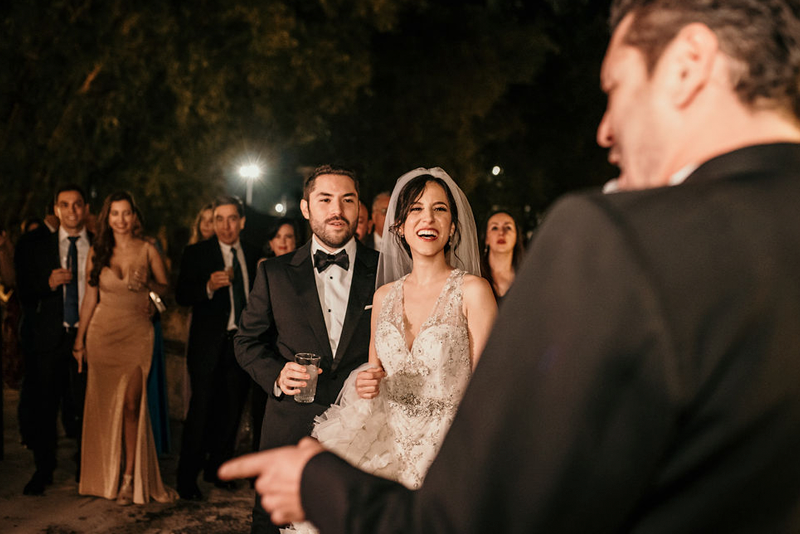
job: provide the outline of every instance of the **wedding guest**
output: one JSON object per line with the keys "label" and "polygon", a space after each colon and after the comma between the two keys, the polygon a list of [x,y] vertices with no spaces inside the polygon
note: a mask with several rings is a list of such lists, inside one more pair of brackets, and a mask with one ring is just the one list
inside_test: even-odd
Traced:
{"label": "wedding guest", "polygon": [[[160,456],[170,450],[171,440],[166,372],[166,363],[163,331],[160,311],[155,307],[155,303],[151,301],[154,339],[151,368],[147,380],[147,392],[148,408],[157,454]],[[145,240],[155,248],[165,266],[165,271],[169,277],[164,251],[158,239],[144,235],[143,217],[137,206],[134,215],[133,236]]]}
{"label": "wedding guest", "polygon": [[[0,340],[2,344],[2,357],[1,378],[4,384],[16,390],[20,389],[24,367],[22,354],[20,349],[19,328],[21,316],[21,309],[18,292],[16,286],[16,273],[14,267],[14,248],[10,235],[0,226],[0,330]],[[71,416],[75,414],[67,414]]]}
{"label": "wedding guest", "polygon": [[35,230],[43,226],[45,221],[37,217],[28,217],[21,222],[20,229],[22,235],[26,234]]}
{"label": "wedding guest", "polygon": [[363,201],[359,201],[359,209],[357,226],[355,233],[356,238],[363,243],[364,239],[370,232],[370,220],[368,208]]}
{"label": "wedding guest", "polygon": [[177,478],[178,491],[182,499],[197,500],[203,498],[196,480],[202,470],[204,480],[224,489],[233,489],[233,484],[218,480],[216,472],[218,467],[233,455],[236,436],[250,381],[248,376],[237,364],[233,350],[233,340],[242,310],[247,302],[254,279],[260,252],[259,248],[239,239],[245,224],[244,205],[237,196],[220,196],[213,203],[213,214],[215,236],[186,247],[183,254],[176,290],[177,304],[192,307],[192,319],[187,351],[187,362],[191,385],[191,399],[183,430]]}
{"label": "wedding guest", "polygon": [[[57,421],[60,405],[67,433],[76,436],[80,452],[81,415],[83,411],[83,380],[78,375],[78,368],[72,357],[71,350],[79,326],[79,307],[86,293],[84,265],[89,252],[91,237],[84,225],[87,206],[83,189],[76,185],[64,185],[55,192],[53,206],[58,223],[56,232],[52,232],[45,226],[21,236],[17,244],[14,257],[18,293],[22,310],[20,338],[25,368],[18,409],[21,436],[24,444],[33,452],[36,470],[22,491],[27,495],[41,495],[52,480],[56,465]],[[78,465],[76,475],[81,471]]]}
{"label": "wedding guest", "polygon": [[601,85],[609,100],[596,138],[619,168],[621,192],[573,194],[554,206],[539,229],[498,320],[455,419],[422,487],[417,492],[356,470],[309,439],[298,446],[269,451],[222,468],[221,476],[262,474],[255,485],[276,522],[307,517],[326,533],[455,532],[464,534],[492,532],[800,533],[800,334],[800,232],[796,205],[800,193],[800,11],[796,0],[615,0],[612,4],[612,36],[601,70]]}
{"label": "wedding guest", "polygon": [[382,242],[384,231],[384,227],[390,196],[389,191],[379,193],[373,200],[371,211],[371,218],[372,232],[366,235],[363,241],[365,245],[380,252],[380,247]]}
{"label": "wedding guest", "polygon": [[117,192],[106,197],[98,218],[98,233],[87,259],[86,268],[88,275],[85,298],[81,306],[80,323],[72,351],[81,372],[86,364],[87,380],[79,494],[105,497],[122,505],[147,503],[151,498],[159,502],[172,502],[176,497],[175,492],[163,485],[148,412],[146,382],[151,368],[154,334],[150,314],[149,291],[163,295],[167,288],[167,277],[161,256],[149,242],[136,236],[139,212],[132,196],[126,192]]}
{"label": "wedding guest", "polygon": [[294,251],[296,248],[298,233],[294,220],[287,218],[280,218],[271,225],[267,233],[267,242],[264,248],[264,254],[266,258],[276,257]]}
{"label": "wedding guest", "polygon": [[[398,181],[390,199],[387,227],[391,233],[384,242],[379,261],[378,283],[386,282],[374,294],[369,362],[354,371],[342,391],[340,400],[317,419],[313,433],[322,445],[366,471],[401,483],[410,488],[419,488],[449,428],[490,331],[496,308],[489,284],[479,276],[479,252],[475,222],[467,199],[452,179],[440,168],[420,168],[403,175]],[[299,524],[293,526],[298,534],[316,532],[310,524]]]}
{"label": "wedding guest", "polygon": [[[209,203],[201,208],[196,217],[192,228],[192,232],[188,244],[191,245],[209,239],[214,236],[213,205]],[[183,375],[181,395],[183,406],[182,412],[184,421],[188,413],[191,396],[191,385],[186,358],[188,354],[184,354]],[[186,327],[187,332],[191,331],[192,312],[190,310],[187,316]],[[187,341],[187,353],[188,351],[188,339]]]}
{"label": "wedding guest", "polygon": [[10,237],[5,229],[0,225],[0,283],[7,287],[13,287],[16,283],[16,275],[14,270],[13,259],[14,252]]}
{"label": "wedding guest", "polygon": [[5,228],[0,224],[0,290],[2,294],[2,301],[0,301],[0,342],[0,460],[4,459],[4,436],[3,397],[6,375],[6,366],[5,361],[10,358],[15,358],[16,354],[9,354],[7,349],[12,346],[12,340],[8,339],[10,331],[6,327],[8,315],[7,311],[8,299],[12,294],[16,278],[13,266],[13,248]]}
{"label": "wedding guest", "polygon": [[498,211],[489,217],[485,226],[483,254],[481,260],[481,274],[490,284],[495,298],[499,302],[506,293],[514,281],[515,275],[524,254],[521,231],[518,224],[508,212]]}
{"label": "wedding guest", "polygon": [[210,202],[209,204],[204,205],[198,213],[192,228],[192,233],[189,242],[190,245],[202,241],[209,239],[214,236],[213,206]]}

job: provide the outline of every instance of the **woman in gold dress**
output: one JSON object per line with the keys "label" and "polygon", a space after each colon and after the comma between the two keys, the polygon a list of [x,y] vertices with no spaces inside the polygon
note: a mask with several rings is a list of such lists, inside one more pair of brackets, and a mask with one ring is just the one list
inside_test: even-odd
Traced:
{"label": "woman in gold dress", "polygon": [[119,504],[146,504],[151,498],[162,503],[175,500],[177,494],[162,483],[147,406],[146,383],[151,364],[154,336],[150,310],[149,291],[163,295],[167,287],[165,267],[157,250],[149,242],[134,236],[133,229],[137,223],[135,202],[129,193],[119,192],[107,197],[98,218],[98,231],[87,261],[88,281],[80,315],[80,322],[73,352],[81,372],[85,361],[87,368],[87,385],[84,411],[83,440],[79,493],[117,500]]}

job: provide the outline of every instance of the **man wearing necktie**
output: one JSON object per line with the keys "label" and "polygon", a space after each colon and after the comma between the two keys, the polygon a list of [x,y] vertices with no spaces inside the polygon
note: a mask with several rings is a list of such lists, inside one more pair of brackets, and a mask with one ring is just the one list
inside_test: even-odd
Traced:
{"label": "man wearing necktie", "polygon": [[177,484],[177,490],[182,498],[192,500],[203,498],[197,483],[197,475],[204,470],[204,480],[223,488],[230,487],[230,483],[223,483],[215,476],[218,466],[233,455],[236,435],[250,380],[237,364],[233,350],[233,338],[255,274],[260,249],[239,239],[245,222],[243,205],[237,197],[226,196],[216,199],[213,206],[214,237],[187,247],[184,251],[176,289],[176,300],[180,305],[192,306],[193,316],[188,340],[187,361],[192,391],[189,409],[183,430]]}
{"label": "man wearing necktie", "polygon": [[29,495],[42,495],[46,485],[51,484],[56,464],[56,421],[60,404],[67,433],[77,437],[79,450],[80,443],[85,376],[77,374],[77,367],[71,352],[79,320],[79,308],[85,289],[85,266],[92,236],[85,229],[85,217],[88,211],[82,189],[74,184],[60,187],[55,195],[54,210],[59,220],[59,228],[54,232],[40,233],[18,242],[15,257],[19,295],[22,306],[21,339],[25,363],[25,372],[20,399],[20,429],[24,443],[34,454],[36,471],[22,491]]}
{"label": "man wearing necktie", "polygon": [[[352,370],[367,361],[370,334],[371,308],[378,254],[354,239],[359,206],[356,175],[348,169],[326,165],[317,168],[305,182],[301,209],[312,230],[312,239],[294,252],[270,259],[260,264],[250,299],[243,313],[235,340],[236,356],[240,364],[271,397],[266,406],[260,444],[261,449],[292,444],[311,433],[314,418],[334,403],[345,380]],[[322,358],[314,402],[307,404],[295,402],[293,397],[307,378],[304,368],[294,362],[294,354],[311,351]],[[278,529],[263,511],[257,497],[254,511],[252,532],[278,534]]]}

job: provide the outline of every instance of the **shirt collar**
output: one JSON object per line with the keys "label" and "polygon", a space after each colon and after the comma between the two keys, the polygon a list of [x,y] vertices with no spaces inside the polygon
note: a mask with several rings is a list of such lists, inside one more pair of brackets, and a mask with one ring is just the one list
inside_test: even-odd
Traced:
{"label": "shirt collar", "polygon": [[[62,226],[59,226],[58,231],[57,229],[59,242],[67,240],[70,236]],[[78,241],[84,240],[88,241],[88,233],[85,225],[81,230],[78,235],[79,239]]]}
{"label": "shirt collar", "polygon": [[697,169],[699,165],[692,163],[686,165],[681,169],[672,175],[669,180],[668,185],[672,186],[681,184]]}
{"label": "shirt collar", "polygon": [[321,245],[317,239],[316,235],[312,235],[310,251],[312,259],[317,250],[321,250],[328,254],[335,254],[342,250],[346,251],[350,260],[350,268],[352,269],[356,252],[356,240],[354,236],[342,247],[330,252]]}
{"label": "shirt collar", "polygon": [[230,253],[231,248],[234,247],[238,250],[240,250],[240,246],[241,242],[242,241],[238,240],[235,243],[231,244],[226,244],[220,241],[218,241],[221,248],[225,253]]}
{"label": "shirt collar", "polygon": [[[671,175],[668,181],[668,186],[678,185],[684,182],[699,166],[699,165],[693,163],[686,165],[678,171]],[[617,179],[612,179],[605,183],[601,191],[606,194],[618,192],[620,191],[619,185]]]}

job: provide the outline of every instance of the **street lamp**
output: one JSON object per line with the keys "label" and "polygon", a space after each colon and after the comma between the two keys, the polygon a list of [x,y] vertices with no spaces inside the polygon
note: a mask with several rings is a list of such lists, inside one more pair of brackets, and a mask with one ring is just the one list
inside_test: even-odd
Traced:
{"label": "street lamp", "polygon": [[241,177],[246,180],[246,205],[252,205],[252,196],[253,182],[259,178],[262,172],[261,168],[256,164],[249,164],[240,166],[239,171]]}

